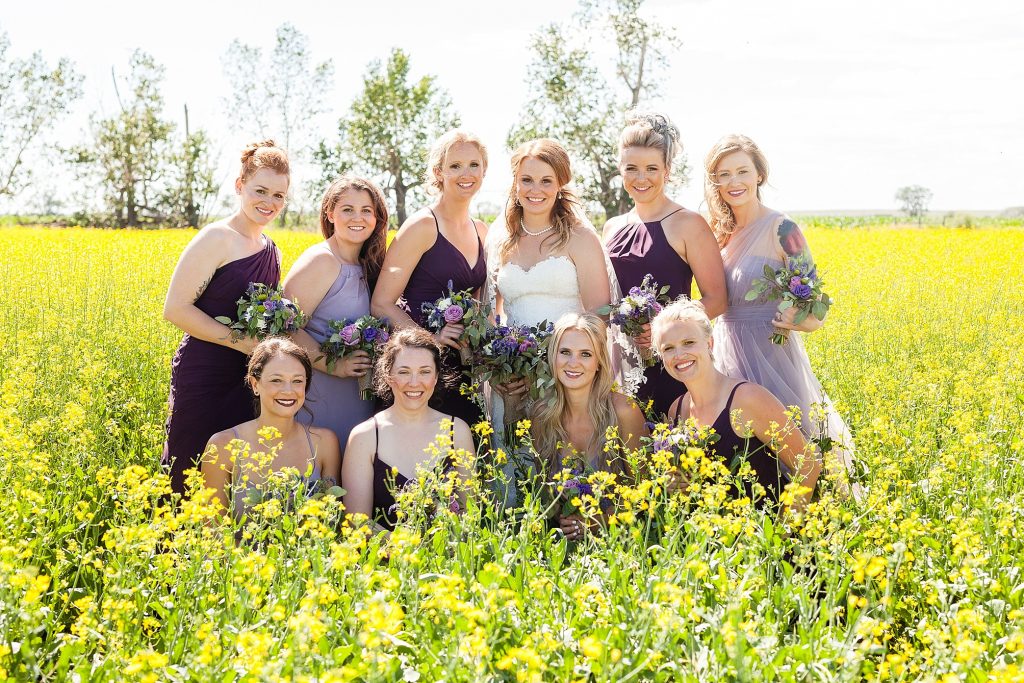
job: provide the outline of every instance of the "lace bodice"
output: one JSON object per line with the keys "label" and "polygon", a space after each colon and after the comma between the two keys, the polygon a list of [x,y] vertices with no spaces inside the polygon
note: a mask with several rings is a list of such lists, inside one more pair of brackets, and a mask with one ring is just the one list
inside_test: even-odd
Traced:
{"label": "lace bodice", "polygon": [[497,273],[496,286],[503,299],[504,314],[509,322],[521,324],[536,324],[542,321],[554,322],[565,313],[583,311],[575,265],[569,256],[560,255],[546,258],[527,270],[514,263],[504,264]]}

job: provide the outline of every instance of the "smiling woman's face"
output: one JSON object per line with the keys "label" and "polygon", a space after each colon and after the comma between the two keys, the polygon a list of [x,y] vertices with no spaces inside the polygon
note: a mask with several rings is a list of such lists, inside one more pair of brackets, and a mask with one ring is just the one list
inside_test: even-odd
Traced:
{"label": "smiling woman's face", "polygon": [[734,209],[757,199],[757,190],[760,180],[758,173],[753,160],[749,154],[743,151],[736,151],[722,158],[714,170],[714,181],[723,200]]}

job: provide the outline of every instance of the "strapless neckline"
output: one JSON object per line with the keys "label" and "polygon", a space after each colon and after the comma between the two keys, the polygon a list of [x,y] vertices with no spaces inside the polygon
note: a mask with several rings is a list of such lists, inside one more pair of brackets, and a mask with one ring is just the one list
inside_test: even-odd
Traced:
{"label": "strapless neckline", "polygon": [[506,267],[515,267],[525,274],[528,274],[544,264],[548,262],[563,259],[570,262],[574,266],[576,265],[568,255],[553,255],[540,260],[531,266],[525,268],[522,266],[513,262],[506,263]]}

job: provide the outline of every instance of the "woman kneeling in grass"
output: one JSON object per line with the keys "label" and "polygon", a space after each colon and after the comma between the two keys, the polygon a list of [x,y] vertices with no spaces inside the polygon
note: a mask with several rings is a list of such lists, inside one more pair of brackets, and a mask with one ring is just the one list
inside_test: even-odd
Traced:
{"label": "woman kneeling in grass", "polygon": [[[669,411],[669,423],[676,424],[692,418],[698,426],[711,427],[718,436],[718,441],[710,445],[709,450],[728,464],[738,457],[746,457],[759,483],[765,490],[765,500],[776,502],[782,498],[783,489],[792,479],[808,489],[794,498],[794,506],[801,509],[808,502],[821,470],[821,462],[817,451],[808,445],[801,431],[793,426],[781,402],[766,389],[757,384],[730,377],[717,370],[714,364],[711,324],[701,303],[681,298],[663,309],[652,323],[653,345],[671,376],[685,385],[686,392],[674,401]],[[681,479],[675,478],[672,488],[682,487]]]}
{"label": "woman kneeling in grass", "polygon": [[[394,399],[393,405],[353,428],[346,447],[342,478],[345,489],[344,503],[349,514],[363,514],[381,528],[390,531],[398,521],[395,511],[395,492],[417,478],[417,469],[432,469],[438,466],[456,470],[464,482],[470,477],[470,465],[452,456],[459,452],[472,453],[474,448],[470,429],[463,420],[429,407],[441,374],[441,347],[431,334],[419,327],[406,327],[392,336],[378,359],[374,375],[378,393],[386,400]],[[447,431],[452,450],[448,452],[432,452],[430,446],[436,442],[443,429]]]}
{"label": "woman kneeling in grass", "polygon": [[[338,440],[332,430],[305,426],[295,419],[303,405],[312,375],[312,365],[306,351],[288,339],[272,338],[258,343],[249,359],[246,379],[257,401],[257,418],[212,435],[207,445],[207,454],[201,466],[206,487],[214,489],[223,505],[237,517],[243,517],[252,501],[260,499],[259,490],[269,484],[272,477],[297,472],[299,485],[308,496],[318,485],[329,487],[337,483],[340,472],[340,454]],[[256,444],[266,445],[266,452],[253,452]]]}
{"label": "woman kneeling in grass", "polygon": [[[617,451],[616,444],[605,443],[609,428],[614,428],[626,451],[636,450],[647,431],[642,412],[633,400],[612,390],[614,381],[608,349],[605,323],[596,315],[569,313],[558,319],[548,343],[548,359],[555,381],[551,400],[540,400],[535,404],[531,426],[532,438],[549,479],[567,468],[581,475],[596,471],[605,471],[620,475],[627,474],[628,467]],[[596,520],[587,521],[579,512],[557,515],[557,525],[569,540],[578,540],[589,530],[597,531]]]}

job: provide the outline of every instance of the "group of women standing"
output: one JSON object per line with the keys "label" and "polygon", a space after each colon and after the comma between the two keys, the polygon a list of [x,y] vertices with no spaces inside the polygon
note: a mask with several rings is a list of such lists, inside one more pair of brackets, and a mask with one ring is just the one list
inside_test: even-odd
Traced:
{"label": "group of women standing", "polygon": [[[369,180],[345,177],[332,184],[323,197],[320,223],[324,239],[300,256],[284,281],[285,296],[298,301],[311,318],[291,340],[236,340],[214,316],[234,316],[234,303],[252,282],[279,284],[281,255],[263,230],[282,209],[289,183],[287,157],[269,140],[246,149],[236,187],[241,204],[234,216],[201,229],[183,253],[170,284],[164,316],[186,333],[173,362],[165,462],[176,491],[184,491],[186,470],[197,466],[208,442],[217,449],[201,464],[207,483],[227,496],[238,461],[223,454],[232,439],[255,441],[259,428],[274,425],[282,435],[281,463],[307,462],[306,481],[342,480],[346,507],[391,528],[392,476],[399,485],[423,465],[441,465],[425,450],[446,423],[453,447],[473,451],[470,425],[484,418],[477,404],[448,379],[464,371],[459,356],[461,325],[449,324],[435,334],[426,330],[422,307],[453,291],[475,289],[504,321],[520,324],[558,321],[548,342],[548,360],[555,381],[550,396],[527,407],[534,444],[549,474],[567,453],[575,453],[590,469],[625,469],[607,455],[604,440],[609,426],[634,450],[648,430],[641,404],[666,421],[692,419],[719,432],[718,455],[727,461],[742,446],[765,487],[774,498],[792,477],[813,488],[821,457],[807,441],[822,434],[808,417],[813,404],[823,405],[828,415],[827,436],[848,443],[848,435],[813,374],[798,335],[783,347],[768,342],[773,329],[812,331],[819,323],[812,315],[799,325],[769,302],[743,298],[766,264],[776,268],[796,257],[811,262],[806,243],[794,222],[761,204],[760,188],[768,179],[768,164],[754,142],[740,135],[723,138],[707,156],[705,182],[710,221],[674,202],[665,192],[680,147],[677,129],[661,114],[634,113],[619,138],[619,164],[623,185],[635,204],[628,213],[610,218],[599,236],[569,186],[573,175],[568,153],[556,140],[538,139],[520,146],[512,155],[511,184],[505,210],[490,227],[470,215],[470,204],[487,171],[487,148],[477,137],[457,129],[439,138],[430,152],[426,177],[437,198],[406,221],[386,249],[388,213],[382,192]],[[329,368],[318,358],[331,321],[369,314],[388,319],[395,331],[376,365],[375,382],[386,409],[360,399],[356,379],[369,371],[369,358],[357,353]],[[649,275],[675,299],[640,337],[628,339],[595,313]],[[491,420],[503,422],[502,404],[511,397],[520,403],[528,387],[522,379],[488,388]],[[782,439],[772,438],[771,423],[787,424],[783,406],[796,406],[805,419]],[[571,515],[555,520],[569,538],[590,528],[583,518]],[[661,360],[648,369],[636,361],[650,350]],[[694,280],[702,301],[688,301]]]}

